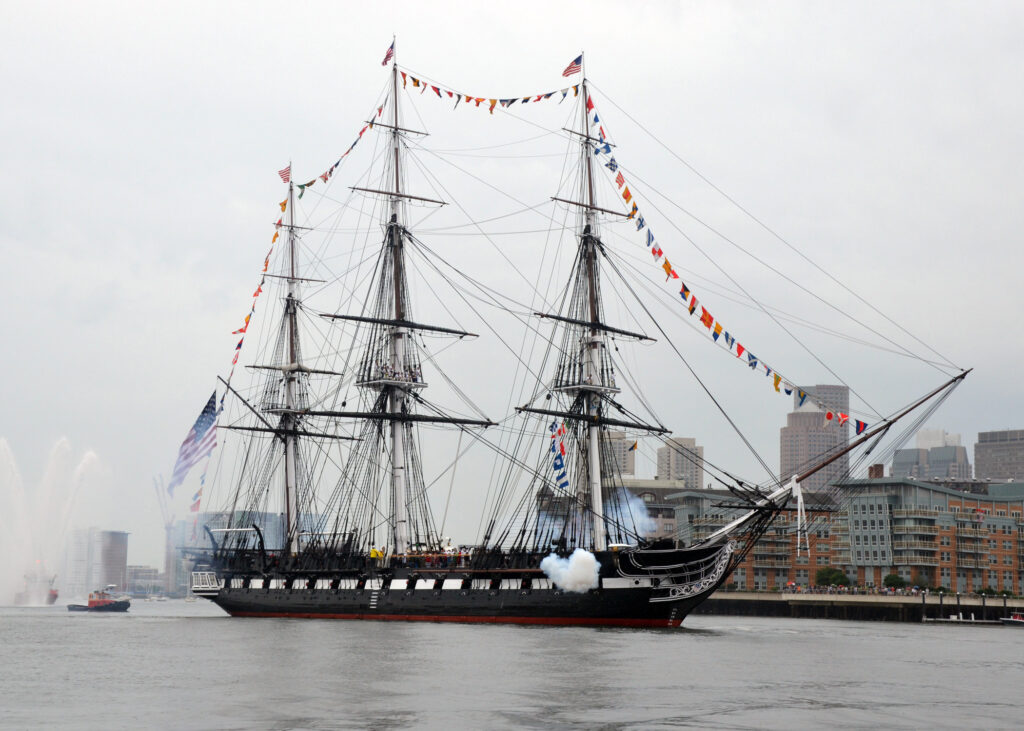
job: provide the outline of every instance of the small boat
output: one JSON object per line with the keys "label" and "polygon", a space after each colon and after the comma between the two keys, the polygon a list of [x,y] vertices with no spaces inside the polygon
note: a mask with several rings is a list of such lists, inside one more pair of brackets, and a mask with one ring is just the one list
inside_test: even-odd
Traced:
{"label": "small boat", "polygon": [[1001,622],[1005,625],[1024,627],[1024,613],[1016,612],[1009,617],[1001,618]]}
{"label": "small boat", "polygon": [[71,604],[67,605],[68,610],[74,612],[125,612],[129,609],[130,601],[125,597],[115,599],[109,592],[116,587],[110,584],[105,590],[100,590],[90,593],[89,597],[88,604]]}

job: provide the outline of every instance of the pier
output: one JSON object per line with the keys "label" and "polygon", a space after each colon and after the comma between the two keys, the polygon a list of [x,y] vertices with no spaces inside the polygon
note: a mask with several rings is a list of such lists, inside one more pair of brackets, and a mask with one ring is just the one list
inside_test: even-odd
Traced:
{"label": "pier", "polygon": [[1017,597],[973,595],[962,595],[955,593],[930,593],[917,595],[859,594],[718,591],[694,610],[693,614],[835,619],[862,621],[882,621],[905,622],[939,621],[969,624],[1001,625],[999,619],[1024,610],[1024,599]]}

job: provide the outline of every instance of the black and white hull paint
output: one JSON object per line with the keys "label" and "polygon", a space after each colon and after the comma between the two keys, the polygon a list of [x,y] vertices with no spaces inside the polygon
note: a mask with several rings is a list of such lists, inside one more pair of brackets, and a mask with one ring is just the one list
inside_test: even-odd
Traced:
{"label": "black and white hull paint", "polygon": [[635,550],[598,554],[600,569],[597,587],[579,593],[560,588],[538,568],[475,569],[469,566],[423,567],[398,567],[332,576],[300,572],[239,573],[222,571],[193,572],[192,592],[211,600],[234,617],[279,617],[368,620],[641,627],[679,627],[688,613],[718,587],[727,575],[735,544],[726,541],[715,546],[691,549]]}

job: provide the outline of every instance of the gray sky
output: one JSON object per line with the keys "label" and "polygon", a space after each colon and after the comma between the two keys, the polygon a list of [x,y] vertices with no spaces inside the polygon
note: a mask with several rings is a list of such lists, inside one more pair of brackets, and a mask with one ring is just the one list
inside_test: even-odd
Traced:
{"label": "gray sky", "polygon": [[[620,106],[735,200],[851,289],[955,363],[977,370],[928,425],[961,433],[970,449],[979,430],[1022,427],[1019,368],[1024,348],[1013,323],[1022,311],[1020,233],[1023,229],[1021,153],[1024,8],[1017,3],[527,3],[508,13],[501,4],[171,3],[5,3],[0,39],[0,157],[3,161],[0,288],[5,375],[0,386],[0,427],[27,486],[39,482],[53,443],[65,437],[78,460],[89,449],[98,456],[81,495],[76,521],[132,531],[129,562],[159,564],[163,537],[150,479],[170,472],[178,445],[230,360],[234,330],[247,310],[284,189],[274,172],[292,159],[299,180],[320,174],[348,147],[387,81],[379,60],[396,32],[400,64],[465,92],[499,97],[558,89],[565,64],[584,49],[594,95],[622,163],[639,182],[632,185],[663,248],[701,299],[757,353],[802,383],[834,382],[831,375],[764,316],[725,297],[725,276],[682,237],[687,234],[758,299],[788,313],[878,342],[652,195],[655,188],[820,296],[898,340],[911,342],[876,313],[814,270],[667,154],[614,106]],[[778,467],[778,432],[791,403],[707,343],[689,324],[672,319],[677,344],[725,399],[770,465]],[[942,381],[936,369],[801,330],[800,338],[880,411],[887,414]],[[661,356],[643,370],[648,393],[677,434],[697,437],[709,459],[762,479],[675,360]],[[450,110],[441,100],[410,96],[406,118],[429,129],[439,150],[490,145],[538,134],[537,127],[479,110]],[[530,206],[556,195],[561,167],[556,158],[501,160],[464,157],[458,163],[480,177],[492,176]],[[491,417],[504,415],[508,388],[485,379],[492,346],[483,342],[448,369]],[[530,294],[521,279],[497,277],[494,248],[452,236],[447,254],[526,302]],[[478,220],[518,208],[454,174],[451,189]],[[369,166],[373,143],[363,141],[333,181],[339,194]],[[500,238],[524,269],[538,256],[542,235]],[[563,125],[567,109],[536,107],[515,113],[548,130]],[[620,227],[638,262],[662,286],[637,237]],[[182,515],[195,482],[180,491]],[[538,218],[512,229],[545,229]],[[476,517],[452,528],[472,533]]]}

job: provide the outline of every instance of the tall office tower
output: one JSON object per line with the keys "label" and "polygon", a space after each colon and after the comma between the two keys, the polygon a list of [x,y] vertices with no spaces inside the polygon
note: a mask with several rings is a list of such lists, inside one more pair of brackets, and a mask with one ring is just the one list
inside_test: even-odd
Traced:
{"label": "tall office tower", "polygon": [[966,448],[957,444],[947,446],[934,446],[928,449],[922,448],[897,450],[894,455],[891,473],[892,477],[907,477],[925,480],[930,479],[970,479],[972,475],[971,464],[967,456]]}
{"label": "tall office tower", "polygon": [[961,436],[958,434],[952,434],[940,429],[920,429],[916,435],[916,448],[928,450],[938,447],[944,447],[961,446]]}
{"label": "tall office tower", "polygon": [[[787,425],[780,430],[780,480],[787,481],[848,444],[848,425],[839,425],[837,419],[826,420],[826,411],[849,414],[849,390],[846,386],[818,384],[820,385],[799,387],[809,395],[801,406],[799,393],[794,394],[794,411],[787,415]],[[849,455],[844,455],[834,462],[805,480],[801,485],[804,490],[818,490],[847,475],[849,468]]]}
{"label": "tall office tower", "polygon": [[73,532],[68,547],[65,562],[65,570],[62,586],[65,596],[81,597],[92,591],[114,585],[118,591],[127,591],[127,532],[101,530],[92,527],[87,529],[78,529]]}
{"label": "tall office tower", "polygon": [[977,442],[974,447],[975,471],[977,478],[982,480],[998,479],[1024,480],[1024,430],[1003,430],[999,431],[979,432]]}
{"label": "tall office tower", "polygon": [[608,431],[602,435],[607,439],[606,443],[610,449],[617,469],[620,474],[631,476],[635,474],[635,450],[631,449],[636,442],[635,438],[620,431]]}
{"label": "tall office tower", "polygon": [[703,487],[703,447],[697,445],[694,438],[671,438],[668,443],[657,450],[657,480],[684,480],[686,489],[699,489]]}

